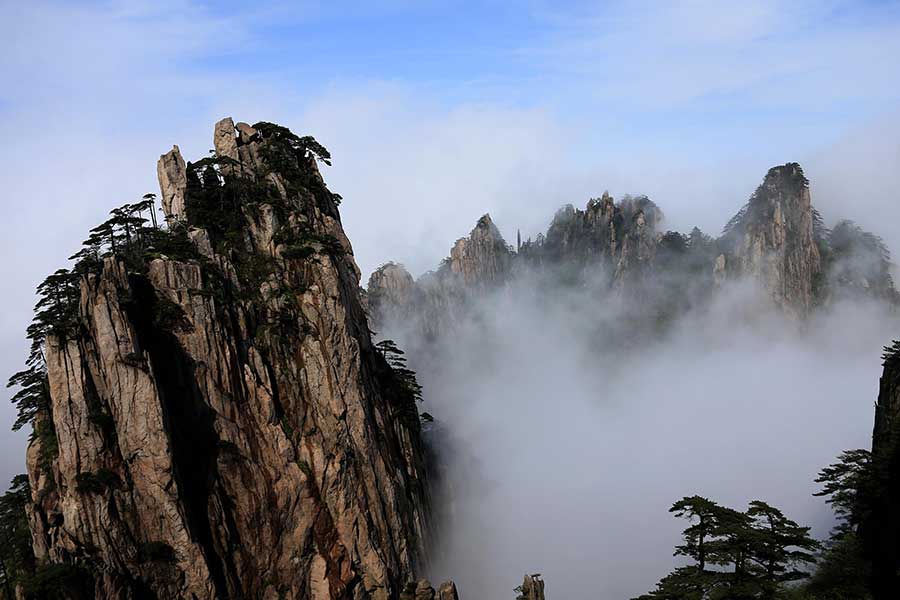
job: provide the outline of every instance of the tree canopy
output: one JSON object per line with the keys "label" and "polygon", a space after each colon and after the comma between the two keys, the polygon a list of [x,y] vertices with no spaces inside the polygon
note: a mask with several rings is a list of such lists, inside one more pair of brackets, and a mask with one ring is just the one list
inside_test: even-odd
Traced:
{"label": "tree canopy", "polygon": [[637,600],[773,599],[782,597],[786,590],[785,584],[809,576],[801,567],[814,562],[814,551],[820,546],[809,534],[809,529],[789,519],[778,509],[760,500],[752,501],[745,512],[722,506],[712,500],[696,495],[676,501],[670,509],[675,516],[690,521],[682,534],[683,542],[675,548],[675,555],[689,559],[691,564],[679,567],[661,580],[653,591],[641,596]]}

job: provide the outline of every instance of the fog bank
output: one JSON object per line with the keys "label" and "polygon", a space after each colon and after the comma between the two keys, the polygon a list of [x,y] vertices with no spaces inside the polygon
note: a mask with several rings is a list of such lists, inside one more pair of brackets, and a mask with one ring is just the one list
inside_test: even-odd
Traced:
{"label": "fog bank", "polygon": [[550,599],[627,599],[647,591],[676,564],[671,555],[684,524],[668,515],[669,506],[684,495],[700,494],[742,510],[753,498],[768,501],[823,539],[832,525],[832,513],[822,499],[813,497],[816,473],[844,449],[869,446],[878,383],[881,347],[900,334],[899,321],[875,304],[842,304],[815,318],[803,330],[766,308],[769,302],[749,284],[734,285],[708,307],[681,318],[661,339],[624,342],[598,333],[621,316],[622,299],[590,288],[555,290],[528,276],[478,301],[459,328],[430,347],[396,322],[382,333],[403,344],[426,392],[423,408],[437,418],[432,435],[450,471],[436,500],[445,512],[444,534],[434,553],[431,580],[455,579],[464,598],[510,599],[524,572],[544,574]]}

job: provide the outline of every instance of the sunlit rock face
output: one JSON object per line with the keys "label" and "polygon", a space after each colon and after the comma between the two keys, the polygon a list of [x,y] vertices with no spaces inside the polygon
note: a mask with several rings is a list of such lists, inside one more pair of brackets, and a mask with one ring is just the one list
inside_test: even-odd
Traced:
{"label": "sunlit rock face", "polygon": [[724,239],[726,251],[725,258],[726,269],[733,276],[749,276],[756,279],[786,313],[800,317],[808,315],[815,302],[815,284],[822,271],[819,249],[814,236],[814,219],[808,183],[799,164],[789,163],[769,170],[763,182],[751,197],[749,202],[732,221]]}
{"label": "sunlit rock face", "polygon": [[160,157],[157,167],[157,171],[161,194],[162,207],[167,220],[171,221],[184,215],[184,196],[186,189],[186,166],[177,144],[172,150]]}
{"label": "sunlit rock face", "polygon": [[82,279],[77,335],[49,341],[46,349],[52,412],[59,454],[47,462],[38,437],[28,450],[28,465],[34,503],[29,515],[38,561],[79,565],[92,572],[96,598],[397,598],[403,583],[414,577],[427,541],[427,487],[416,405],[371,339],[359,292],[359,272],[341,224],[334,195],[325,188],[308,141],[270,124],[236,125],[229,118],[215,125],[216,160],[185,164],[176,148],[159,160],[162,202],[172,228],[185,228],[184,243],[173,250],[147,249],[139,265],[110,257]]}

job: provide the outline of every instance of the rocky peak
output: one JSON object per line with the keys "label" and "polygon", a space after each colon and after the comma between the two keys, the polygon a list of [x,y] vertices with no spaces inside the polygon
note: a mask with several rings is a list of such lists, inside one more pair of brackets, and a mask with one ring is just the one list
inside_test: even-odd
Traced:
{"label": "rocky peak", "polygon": [[518,593],[517,600],[544,600],[544,582],[541,578],[540,574],[535,574],[531,575],[525,575],[521,586],[516,589]]}
{"label": "rocky peak", "polygon": [[184,219],[185,215],[184,198],[187,184],[186,177],[186,165],[181,155],[179,148],[176,144],[168,153],[161,155],[157,165],[157,171],[161,194],[161,203],[166,220],[171,223],[173,220]]}
{"label": "rocky peak", "polygon": [[652,260],[652,247],[655,243],[657,226],[662,220],[662,213],[654,203],[644,196],[633,198],[627,195],[617,205],[607,191],[600,198],[589,200],[584,210],[577,209],[568,204],[557,212],[549,227],[546,235],[540,243],[525,242],[523,254],[541,262],[606,263],[610,271],[618,273],[617,278],[621,278],[626,270],[639,260],[636,254],[640,254],[640,261]]}
{"label": "rocky peak", "polygon": [[759,281],[777,304],[790,314],[803,317],[808,314],[814,304],[814,284],[821,272],[821,259],[814,233],[814,213],[809,192],[808,181],[798,163],[788,163],[769,170],[763,181],[745,205],[726,227],[725,242],[729,252],[725,257],[725,267],[731,275],[751,276]]}
{"label": "rocky peak", "polygon": [[[749,278],[756,280],[786,314],[802,319],[817,305],[825,305],[833,298],[853,294],[900,304],[900,296],[893,287],[889,254],[879,238],[849,223],[841,223],[829,232],[812,205],[807,181],[799,164],[789,163],[770,169],[747,203],[727,225],[721,238],[714,239],[696,228],[688,234],[660,231],[665,218],[660,208],[645,196],[626,196],[617,202],[606,192],[589,200],[583,210],[567,204],[555,213],[546,233],[517,243],[515,251],[506,245],[489,216],[484,215],[468,237],[457,240],[440,269],[417,280],[412,288],[414,301],[403,306],[404,315],[430,339],[463,316],[470,296],[504,284],[526,269],[533,269],[539,278],[546,278],[546,287],[577,285],[605,285],[627,296],[633,322],[665,323],[681,313],[708,301],[732,279]],[[375,288],[382,284],[376,276],[373,291],[384,300],[378,310],[410,297],[406,291],[398,298]],[[409,289],[409,280],[404,277],[403,290]]]}
{"label": "rocky peak", "polygon": [[480,218],[468,237],[459,239],[451,249],[448,264],[449,271],[460,279],[465,286],[486,287],[501,282],[507,275],[513,254],[489,215],[486,214]]}
{"label": "rocky peak", "polygon": [[246,123],[240,122],[235,125],[231,117],[220,120],[214,127],[214,147],[217,157],[228,161],[221,166],[224,173],[244,174],[252,177],[261,165],[260,149],[261,135],[255,128]]}
{"label": "rocky peak", "polygon": [[640,281],[646,276],[652,265],[656,253],[657,243],[656,225],[662,220],[662,212],[650,201],[643,197],[636,199],[626,198],[619,207],[619,216],[623,224],[621,231],[621,241],[618,248],[610,248],[614,256],[618,250],[618,258],[615,268],[614,280],[621,285],[631,281]]}
{"label": "rocky peak", "polygon": [[389,262],[376,269],[369,278],[367,288],[367,294],[368,312],[372,319],[374,328],[378,329],[388,316],[403,316],[410,308],[416,295],[415,281],[403,265]]}
{"label": "rocky peak", "polygon": [[328,153],[313,140],[268,123],[234,125],[226,118],[215,127],[216,156],[185,164],[177,147],[159,159],[158,172],[170,229],[130,231],[128,244],[102,248],[104,259],[78,264],[80,294],[72,333],[49,336],[45,349],[51,409],[37,418],[53,424],[28,447],[28,466],[33,498],[30,520],[38,562],[89,572],[97,600],[126,597],[195,598],[394,599],[422,562],[428,531],[427,486],[416,399],[372,342],[359,293],[359,273],[341,225],[334,194],[326,188],[315,163]]}
{"label": "rocky peak", "polygon": [[375,271],[370,278],[367,291],[368,311],[371,322],[379,328],[391,320],[401,319],[430,338],[451,326],[471,295],[477,295],[502,285],[510,275],[515,253],[507,244],[489,215],[485,214],[478,221],[468,237],[458,239],[450,249],[450,254],[436,271],[426,273],[415,282],[401,265],[389,262]]}

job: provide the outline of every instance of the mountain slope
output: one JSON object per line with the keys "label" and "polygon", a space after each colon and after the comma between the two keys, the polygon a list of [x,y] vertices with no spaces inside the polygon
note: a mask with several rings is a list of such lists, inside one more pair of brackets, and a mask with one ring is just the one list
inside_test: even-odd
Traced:
{"label": "mountain slope", "polygon": [[215,157],[185,164],[177,147],[160,159],[158,171],[168,229],[146,228],[131,205],[82,252],[70,284],[77,290],[71,327],[53,329],[45,343],[50,402],[35,418],[50,435],[37,435],[27,451],[33,501],[30,519],[38,563],[76,566],[90,573],[95,598],[395,598],[424,555],[428,508],[419,420],[412,391],[372,343],[358,289],[359,274],[337,210],[338,197],[327,190],[315,164],[330,157],[316,142],[265,122],[252,127],[225,119],[215,126]]}

